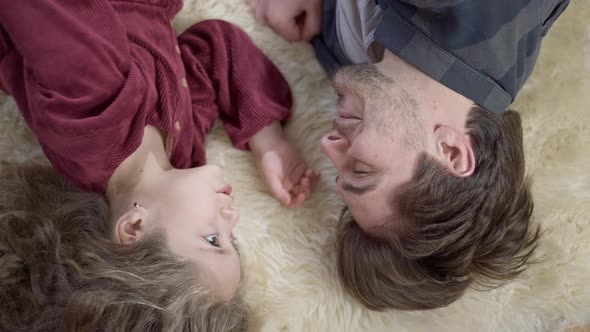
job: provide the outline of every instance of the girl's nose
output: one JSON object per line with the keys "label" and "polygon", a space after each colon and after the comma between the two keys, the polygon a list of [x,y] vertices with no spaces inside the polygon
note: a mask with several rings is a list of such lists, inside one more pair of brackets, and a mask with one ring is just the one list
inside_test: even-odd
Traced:
{"label": "girl's nose", "polygon": [[238,211],[230,207],[231,208],[222,208],[221,213],[222,217],[228,222],[228,226],[232,229],[233,229],[239,220],[240,216]]}

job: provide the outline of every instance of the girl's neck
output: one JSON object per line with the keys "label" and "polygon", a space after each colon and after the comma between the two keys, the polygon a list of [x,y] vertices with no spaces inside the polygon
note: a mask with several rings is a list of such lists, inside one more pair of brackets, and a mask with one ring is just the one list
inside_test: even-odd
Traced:
{"label": "girl's neck", "polygon": [[166,171],[173,169],[167,153],[165,149],[165,142],[166,134],[161,130],[151,126],[146,126],[141,144],[134,152],[119,165],[109,180],[107,185],[106,194],[114,214],[117,214],[116,210],[122,209],[127,210],[127,205],[133,204],[129,201],[134,199],[139,200],[147,194],[154,185]]}

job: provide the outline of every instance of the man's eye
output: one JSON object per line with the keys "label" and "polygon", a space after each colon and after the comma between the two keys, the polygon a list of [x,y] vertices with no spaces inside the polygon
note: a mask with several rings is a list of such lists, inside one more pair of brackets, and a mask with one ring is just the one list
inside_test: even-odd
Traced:
{"label": "man's eye", "polygon": [[366,175],[370,173],[371,171],[367,165],[363,164],[364,163],[355,162],[352,169],[352,174],[355,175]]}
{"label": "man's eye", "polygon": [[210,236],[206,236],[205,238],[211,245],[216,247],[220,247],[218,235],[208,235]]}

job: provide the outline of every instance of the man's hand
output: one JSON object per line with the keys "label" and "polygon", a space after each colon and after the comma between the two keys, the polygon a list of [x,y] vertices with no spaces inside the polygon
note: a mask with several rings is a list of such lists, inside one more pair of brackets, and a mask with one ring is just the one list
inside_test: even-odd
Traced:
{"label": "man's hand", "polygon": [[285,38],[290,41],[308,41],[321,32],[322,10],[322,0],[247,0],[250,6],[254,8],[257,21],[268,25]]}
{"label": "man's hand", "polygon": [[274,196],[284,205],[290,208],[296,208],[302,206],[305,200],[310,196],[312,187],[316,184],[320,174],[309,168],[297,151],[286,139],[283,134],[279,123],[275,123],[265,128],[259,132],[249,141],[249,145],[255,157],[258,170],[263,180]]}

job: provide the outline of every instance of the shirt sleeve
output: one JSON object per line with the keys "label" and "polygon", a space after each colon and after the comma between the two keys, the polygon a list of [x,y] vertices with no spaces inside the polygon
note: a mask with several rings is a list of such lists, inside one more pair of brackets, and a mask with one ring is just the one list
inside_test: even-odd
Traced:
{"label": "shirt sleeve", "polygon": [[453,6],[457,5],[466,0],[400,0],[414,6],[421,8],[437,8]]}
{"label": "shirt sleeve", "polygon": [[232,24],[216,19],[199,23],[191,27],[179,37],[181,53],[187,76],[188,85],[191,92],[191,99],[195,120],[204,135],[218,116],[223,120],[225,128],[234,146],[240,149],[248,149],[248,140],[260,130],[276,121],[284,121],[289,118],[292,101],[289,85],[274,64],[258,49],[244,32]]}
{"label": "shirt sleeve", "polygon": [[133,126],[133,119],[142,102],[141,96],[146,84],[131,58],[125,27],[107,1],[93,0],[63,0],[25,1],[0,0],[0,25],[9,39],[12,49],[0,61],[0,80],[5,90],[15,98],[24,117],[35,134],[52,164],[69,180],[79,187],[103,192],[112,173],[124,158],[134,151],[140,143],[143,130],[140,126]]}

